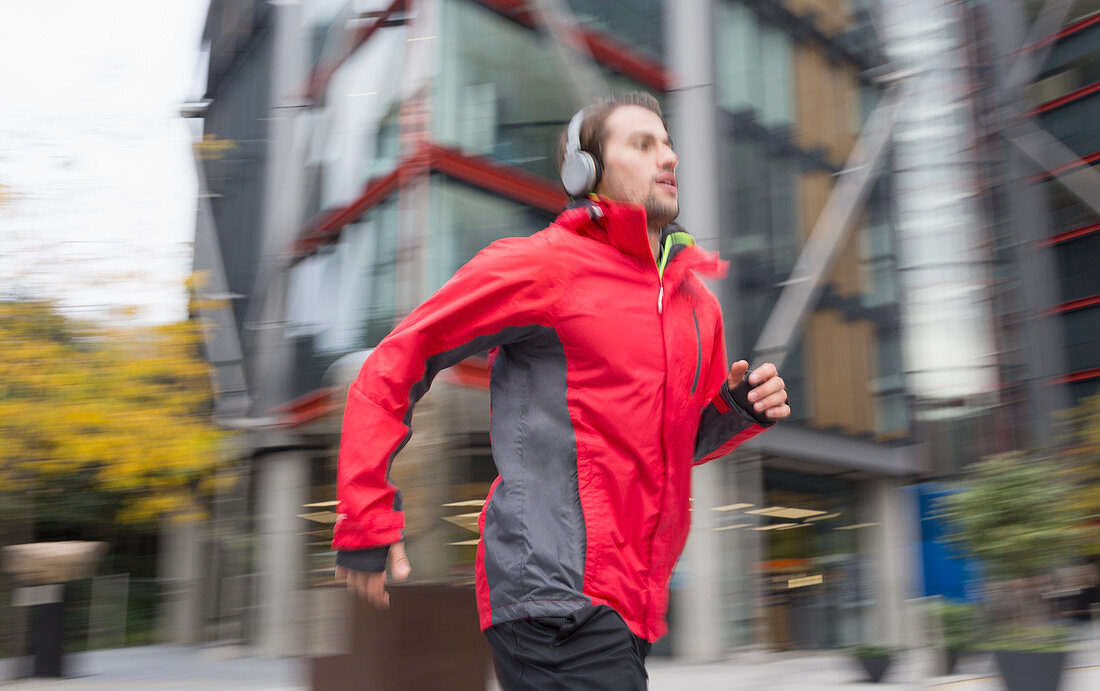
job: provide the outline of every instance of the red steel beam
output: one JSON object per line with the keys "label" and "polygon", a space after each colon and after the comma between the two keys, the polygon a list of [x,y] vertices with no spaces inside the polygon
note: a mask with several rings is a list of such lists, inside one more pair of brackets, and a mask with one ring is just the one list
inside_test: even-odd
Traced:
{"label": "red steel beam", "polygon": [[484,157],[466,155],[456,150],[429,142],[427,146],[431,169],[522,203],[554,213],[559,212],[567,201],[567,197],[558,185],[551,183],[544,178],[514,167],[503,165]]}
{"label": "red steel beam", "polygon": [[1060,97],[1053,99],[1042,104],[1032,110],[1028,115],[1036,116],[1069,104],[1095,92],[1100,91],[1100,82],[1096,82],[1070,92]]}
{"label": "red steel beam", "polygon": [[1063,313],[1097,305],[1100,304],[1100,295],[1088,296],[1090,297],[1081,298],[1063,303],[1050,309],[1046,310],[1045,314],[1054,314]]}
{"label": "red steel beam", "polygon": [[627,46],[608,36],[580,28],[580,35],[587,45],[594,59],[616,71],[630,77],[644,86],[662,92],[668,91],[670,81],[668,74],[661,65],[631,50]]}
{"label": "red steel beam", "polygon": [[303,233],[294,246],[294,255],[301,256],[308,254],[321,245],[337,237],[344,226],[353,221],[397,189],[408,163],[404,161],[394,171],[382,177],[373,179],[367,183],[361,196],[349,205],[323,214],[322,219]]}
{"label": "red steel beam", "polygon": [[[577,33],[597,61],[651,89],[663,92],[667,90],[670,81],[667,73],[660,64],[601,32],[580,28]],[[336,70],[383,26],[388,22],[392,14],[405,8],[408,0],[394,0],[371,24],[356,31],[346,50],[335,58],[315,68],[303,90],[304,95],[311,101],[315,101],[327,86]],[[523,0],[474,0],[480,4],[530,28],[536,28],[538,24],[536,16]]]}
{"label": "red steel beam", "polygon": [[1090,235],[1100,230],[1100,221],[1057,234],[1041,241],[1037,243],[1037,247],[1047,247]]}
{"label": "red steel beam", "polygon": [[[660,64],[633,50],[628,46],[598,31],[578,27],[578,35],[584,41],[593,57],[602,64],[633,79],[646,87],[663,92],[667,90],[670,83],[669,75]],[[478,3],[530,28],[536,28],[539,24],[536,13],[532,12],[524,0],[474,0]]]}
{"label": "red steel beam", "polygon": [[311,75],[303,92],[306,98],[313,102],[324,91],[336,70],[364,44],[371,38],[376,31],[388,22],[392,14],[400,10],[404,9],[408,0],[393,0],[390,5],[379,14],[375,21],[366,26],[360,27],[356,30],[347,47],[340,55],[326,63],[316,67]]}
{"label": "red steel beam", "polygon": [[1084,370],[1064,375],[1054,380],[1055,383],[1064,384],[1100,378],[1100,368],[1091,368],[1093,369]]}
{"label": "red steel beam", "polygon": [[479,156],[466,155],[457,150],[429,142],[399,163],[395,170],[384,176],[369,181],[360,197],[348,205],[328,212],[301,234],[294,247],[293,255],[300,258],[311,253],[318,247],[337,238],[343,227],[352,222],[389,196],[412,176],[421,172],[435,171],[521,203],[553,213],[559,212],[568,199],[559,186],[538,175]]}
{"label": "red steel beam", "polygon": [[1021,52],[1035,50],[1049,43],[1059,41],[1088,27],[1100,22],[1100,13],[1096,13],[1077,21],[1064,27],[1056,33],[1034,44],[1023,49]]}
{"label": "red steel beam", "polygon": [[1057,167],[1053,170],[1037,174],[1031,178],[1030,182],[1041,182],[1052,179],[1055,175],[1098,162],[1100,159],[1100,150],[1086,156],[1082,156],[1071,162]]}

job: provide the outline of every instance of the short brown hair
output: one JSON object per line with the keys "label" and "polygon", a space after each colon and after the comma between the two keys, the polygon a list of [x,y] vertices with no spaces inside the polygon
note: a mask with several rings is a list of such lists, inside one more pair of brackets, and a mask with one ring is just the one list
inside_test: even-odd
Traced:
{"label": "short brown hair", "polygon": [[[602,168],[603,162],[603,149],[607,136],[605,125],[607,119],[613,111],[622,106],[638,106],[651,111],[659,116],[666,130],[668,129],[658,100],[648,92],[636,91],[618,95],[613,95],[590,104],[585,118],[580,127],[579,138],[580,149],[593,155]],[[568,137],[568,122],[560,133],[556,153],[556,163],[560,172],[566,150]]]}

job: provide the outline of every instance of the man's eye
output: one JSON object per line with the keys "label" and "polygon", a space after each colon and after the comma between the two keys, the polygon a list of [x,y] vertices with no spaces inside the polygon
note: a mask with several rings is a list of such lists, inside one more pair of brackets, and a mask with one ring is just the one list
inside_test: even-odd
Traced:
{"label": "man's eye", "polygon": [[646,140],[640,140],[636,142],[637,148],[644,150],[649,148],[649,142]]}

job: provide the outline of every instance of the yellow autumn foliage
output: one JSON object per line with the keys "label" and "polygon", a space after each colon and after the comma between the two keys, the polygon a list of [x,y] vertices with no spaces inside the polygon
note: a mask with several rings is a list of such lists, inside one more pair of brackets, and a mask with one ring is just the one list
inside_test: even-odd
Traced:
{"label": "yellow autumn foliage", "polygon": [[0,301],[0,492],[31,494],[46,491],[62,478],[84,475],[94,487],[119,495],[119,521],[151,521],[165,514],[196,515],[201,505],[196,499],[217,466],[227,433],[214,426],[210,416],[211,390],[208,369],[201,356],[199,326],[193,322],[122,328],[75,321],[62,315],[52,303],[44,301]]}

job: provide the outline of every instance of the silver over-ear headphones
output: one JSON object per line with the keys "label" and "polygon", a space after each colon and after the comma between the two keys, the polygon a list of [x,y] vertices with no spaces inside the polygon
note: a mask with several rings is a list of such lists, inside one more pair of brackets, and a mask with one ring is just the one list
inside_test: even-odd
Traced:
{"label": "silver over-ear headphones", "polygon": [[561,180],[566,191],[573,198],[584,196],[593,190],[598,183],[601,171],[598,163],[593,155],[581,149],[580,140],[580,130],[588,111],[587,107],[577,112],[572,118],[567,128],[567,143],[560,171]]}

